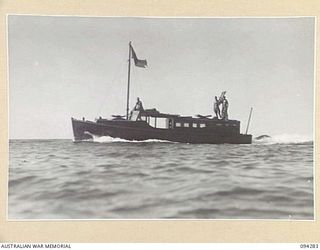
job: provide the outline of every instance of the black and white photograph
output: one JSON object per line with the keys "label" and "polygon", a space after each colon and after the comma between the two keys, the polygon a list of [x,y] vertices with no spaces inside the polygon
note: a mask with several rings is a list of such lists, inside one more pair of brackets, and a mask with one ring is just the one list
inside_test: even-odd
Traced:
{"label": "black and white photograph", "polygon": [[7,220],[16,220],[221,220],[314,220],[314,185],[315,47],[315,17],[116,17],[27,15],[9,14],[7,18],[9,148]]}

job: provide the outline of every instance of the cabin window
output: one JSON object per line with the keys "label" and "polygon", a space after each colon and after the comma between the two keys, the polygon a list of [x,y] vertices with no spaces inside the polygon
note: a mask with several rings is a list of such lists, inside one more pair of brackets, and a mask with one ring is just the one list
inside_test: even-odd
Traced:
{"label": "cabin window", "polygon": [[218,123],[217,122],[216,126],[222,126],[222,124]]}
{"label": "cabin window", "polygon": [[189,123],[184,123],[184,127],[189,127]]}
{"label": "cabin window", "polygon": [[202,123],[200,124],[200,128],[202,128],[206,127],[206,124]]}
{"label": "cabin window", "polygon": [[174,125],[176,125],[176,127],[181,127],[181,123],[178,122]]}
{"label": "cabin window", "polygon": [[235,124],[233,124],[233,126],[238,126]]}
{"label": "cabin window", "polygon": [[132,111],[131,115],[130,120],[135,121],[137,121],[139,116],[140,111]]}
{"label": "cabin window", "polygon": [[151,126],[155,128],[167,129],[168,127],[167,118],[157,117],[152,118],[154,119],[150,119],[149,124]]}
{"label": "cabin window", "polygon": [[194,123],[192,124],[193,128],[197,128],[197,123]]}

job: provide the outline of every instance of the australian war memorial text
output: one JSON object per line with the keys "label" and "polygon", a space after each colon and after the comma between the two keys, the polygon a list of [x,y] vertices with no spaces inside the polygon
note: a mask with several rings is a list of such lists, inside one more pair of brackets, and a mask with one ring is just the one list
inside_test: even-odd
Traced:
{"label": "australian war memorial text", "polygon": [[1,244],[0,247],[2,249],[71,249],[71,244],[59,243],[44,243],[46,244],[40,243],[10,243],[6,244]]}

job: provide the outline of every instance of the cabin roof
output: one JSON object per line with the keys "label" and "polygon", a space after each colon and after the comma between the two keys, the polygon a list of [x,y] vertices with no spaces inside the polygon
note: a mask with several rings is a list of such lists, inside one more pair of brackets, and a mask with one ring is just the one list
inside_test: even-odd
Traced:
{"label": "cabin roof", "polygon": [[236,120],[230,120],[224,121],[226,120],[215,119],[209,118],[205,116],[196,117],[188,116],[182,116],[174,114],[170,114],[162,113],[155,109],[155,108],[153,109],[148,109],[141,111],[140,110],[140,115],[149,117],[162,118],[175,118],[176,121],[193,122],[191,121],[214,122],[233,123],[240,122]]}
{"label": "cabin roof", "polygon": [[180,115],[170,114],[162,113],[155,109],[155,108],[153,109],[147,109],[140,112],[141,115],[153,117],[166,118],[180,117]]}

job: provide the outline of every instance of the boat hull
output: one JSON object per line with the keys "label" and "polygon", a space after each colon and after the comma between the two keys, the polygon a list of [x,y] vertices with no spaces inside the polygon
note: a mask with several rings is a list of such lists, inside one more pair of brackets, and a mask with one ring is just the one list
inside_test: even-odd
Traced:
{"label": "boat hull", "polygon": [[224,143],[237,144],[252,144],[252,135],[221,133],[214,133],[209,129],[176,129],[178,128],[170,129],[164,129],[151,127],[147,122],[143,121],[120,120],[118,121],[110,120],[103,123],[88,121],[73,119],[72,117],[72,125],[74,137],[74,141],[77,142],[88,140],[93,138],[93,136],[109,136],[115,138],[119,138],[132,141],[144,141],[149,139],[164,140],[175,142],[201,144],[220,144]]}

